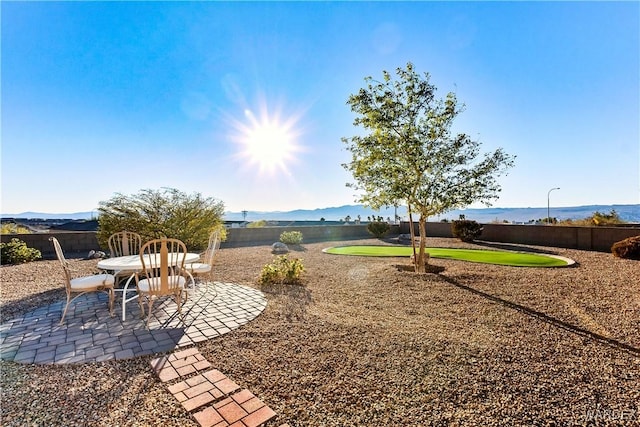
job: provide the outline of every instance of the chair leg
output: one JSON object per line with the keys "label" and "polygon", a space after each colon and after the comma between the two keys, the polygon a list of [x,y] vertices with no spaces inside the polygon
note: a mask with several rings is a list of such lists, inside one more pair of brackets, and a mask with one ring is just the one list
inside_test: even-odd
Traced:
{"label": "chair leg", "polygon": [[[139,295],[138,298],[138,304],[140,308],[141,312],[141,317],[143,320],[145,316],[144,303],[143,299],[148,297],[141,295]],[[148,301],[147,304],[148,306]]]}
{"label": "chair leg", "polygon": [[[136,279],[136,275],[134,272],[127,280],[124,287],[121,291],[122,291],[122,321],[125,321],[126,315],[126,303],[133,300],[134,299],[139,299],[139,297],[138,293],[136,289],[129,289],[129,286],[131,282],[135,277]],[[127,298],[127,292],[131,290],[132,291],[136,290],[136,295],[130,298]]]}
{"label": "chair leg", "polygon": [[148,310],[149,310],[146,322],[146,328],[149,329],[149,324],[150,318],[152,314],[152,310],[154,299],[153,297],[149,297],[148,302]]}
{"label": "chair leg", "polygon": [[114,317],[115,315],[113,310],[115,297],[115,293],[113,288],[108,288],[107,293],[108,291],[109,301],[109,309],[110,317]]}
{"label": "chair leg", "polygon": [[187,299],[183,300],[182,297],[182,291],[181,291],[174,294],[174,299],[177,306],[178,314],[180,321],[184,322],[184,319],[182,311],[182,306],[186,300]]}

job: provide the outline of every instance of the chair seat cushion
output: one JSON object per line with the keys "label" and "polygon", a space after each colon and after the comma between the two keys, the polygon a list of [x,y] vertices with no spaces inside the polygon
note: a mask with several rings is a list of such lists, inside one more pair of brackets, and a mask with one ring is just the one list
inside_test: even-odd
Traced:
{"label": "chair seat cushion", "polygon": [[[138,287],[139,291],[147,293],[150,292],[150,284],[153,284],[155,289],[159,289],[160,285],[160,278],[158,277],[147,279],[143,279],[138,282]],[[187,280],[182,276],[176,275],[172,275],[168,277],[169,289],[173,289],[178,288],[183,289]]]}
{"label": "chair seat cushion", "polygon": [[70,280],[71,289],[75,291],[87,290],[88,289],[93,289],[100,286],[113,286],[115,282],[115,277],[110,274],[99,274],[97,275],[87,276],[75,278]]}
{"label": "chair seat cushion", "polygon": [[193,274],[202,274],[207,273],[211,271],[211,267],[209,264],[203,263],[191,263],[193,264],[188,264],[186,265],[186,269]]}

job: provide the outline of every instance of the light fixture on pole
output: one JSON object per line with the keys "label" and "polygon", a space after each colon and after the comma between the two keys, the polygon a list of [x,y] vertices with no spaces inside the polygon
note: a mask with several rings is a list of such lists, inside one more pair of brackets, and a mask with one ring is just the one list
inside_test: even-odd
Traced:
{"label": "light fixture on pole", "polygon": [[555,190],[559,190],[561,188],[557,187],[555,188],[553,188],[548,191],[548,197],[547,216],[547,224],[550,224],[551,220],[550,215],[550,193]]}

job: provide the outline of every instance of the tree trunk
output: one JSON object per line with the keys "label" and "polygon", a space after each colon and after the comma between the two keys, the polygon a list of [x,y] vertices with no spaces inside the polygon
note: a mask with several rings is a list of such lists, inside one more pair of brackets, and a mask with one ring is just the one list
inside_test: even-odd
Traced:
{"label": "tree trunk", "polygon": [[418,273],[418,266],[416,252],[416,245],[414,231],[413,220],[411,208],[410,204],[408,204],[409,221],[410,227],[409,226],[410,231],[410,235],[413,253],[412,259],[414,267],[414,271]]}
{"label": "tree trunk", "polygon": [[420,239],[419,251],[418,256],[416,262],[416,272],[427,272],[427,267],[428,263],[429,255],[425,250],[426,246],[426,219],[427,217],[421,214],[419,221],[419,227]]}

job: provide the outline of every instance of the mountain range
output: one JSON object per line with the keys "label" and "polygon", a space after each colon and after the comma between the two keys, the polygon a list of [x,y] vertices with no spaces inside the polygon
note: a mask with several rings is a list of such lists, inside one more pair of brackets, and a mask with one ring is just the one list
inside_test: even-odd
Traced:
{"label": "mountain range", "polygon": [[[327,221],[334,221],[345,220],[348,216],[352,222],[360,217],[361,221],[366,221],[368,217],[394,218],[396,214],[403,220],[408,220],[408,215],[406,207],[390,208],[382,209],[377,212],[361,205],[343,205],[345,206],[323,208],[308,210],[301,209],[288,211],[246,211],[246,216],[241,212],[225,212],[224,219],[230,221],[248,221],[269,220],[292,221],[317,221],[323,218]],[[484,223],[495,222],[526,222],[547,217],[547,207],[529,207],[527,208],[485,208],[454,210],[429,220],[436,221],[444,219],[452,220],[457,219],[462,215],[469,219]],[[560,220],[569,219],[577,220],[592,216],[594,212],[609,213],[614,210],[624,222],[640,223],[640,203],[631,205],[594,205],[567,207],[550,207],[549,215]],[[1,218],[42,219],[69,219],[74,220],[95,218],[97,211],[70,213],[57,213],[25,212],[17,214],[0,214]],[[414,214],[414,220],[419,219]]]}
{"label": "mountain range", "polygon": [[[393,219],[397,213],[403,221],[409,219],[406,207],[391,208],[382,209],[377,212],[361,205],[343,205],[345,206],[323,208],[310,210],[295,210],[283,212],[278,211],[272,212],[246,211],[246,219],[241,212],[225,212],[225,220],[244,220],[248,221],[267,220],[285,220],[292,221],[313,220],[317,221],[323,218],[328,221],[337,221],[342,220],[349,216],[352,221],[359,217],[364,221],[369,217],[381,216],[385,219]],[[526,222],[547,217],[547,207],[532,207],[527,208],[485,208],[454,210],[429,220],[436,221],[444,219],[452,220],[457,219],[462,215],[469,219],[484,223],[505,221],[512,222]],[[568,207],[554,207],[549,209],[549,216],[558,220],[571,219],[575,220],[590,217],[594,212],[609,213],[614,209],[622,220],[627,222],[640,223],[640,204],[634,205],[595,205]],[[414,214],[414,221],[418,220],[418,216]]]}

